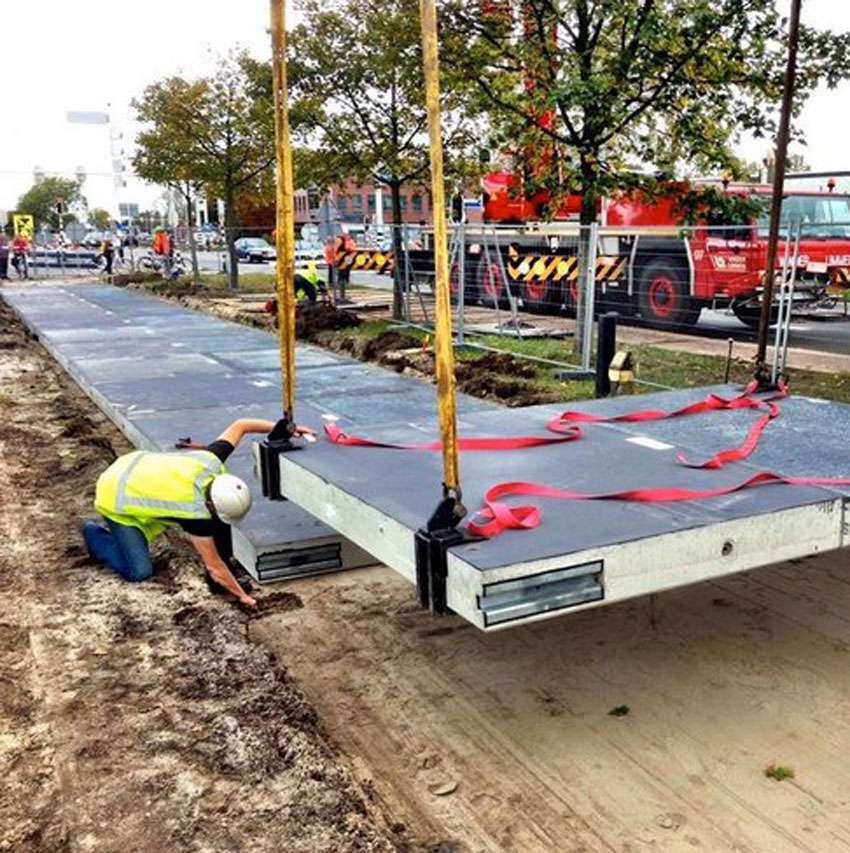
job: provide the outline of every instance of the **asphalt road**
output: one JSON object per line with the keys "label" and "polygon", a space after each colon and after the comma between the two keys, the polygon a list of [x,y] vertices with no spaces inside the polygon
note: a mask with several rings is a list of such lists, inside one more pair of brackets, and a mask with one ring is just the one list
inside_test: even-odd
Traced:
{"label": "asphalt road", "polygon": [[[789,336],[789,346],[840,354],[850,354],[850,318],[845,318],[839,314],[828,314],[817,319],[793,318]],[[702,336],[732,338],[739,341],[756,341],[756,332],[748,328],[733,315],[722,312],[704,309],[693,333]]]}

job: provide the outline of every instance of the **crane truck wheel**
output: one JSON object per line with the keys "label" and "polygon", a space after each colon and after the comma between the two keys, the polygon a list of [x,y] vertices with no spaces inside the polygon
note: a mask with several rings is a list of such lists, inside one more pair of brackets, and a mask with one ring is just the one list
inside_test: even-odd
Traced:
{"label": "crane truck wheel", "polygon": [[[732,305],[733,312],[740,321],[751,329],[758,330],[760,325],[761,315],[761,303],[757,301],[750,301],[748,302],[734,302]],[[774,304],[771,308],[770,319],[770,324],[773,325],[778,321],[778,305]]]}
{"label": "crane truck wheel", "polygon": [[478,264],[476,279],[479,299],[482,305],[489,307],[503,307],[508,304],[507,291],[507,284],[502,273],[502,267],[496,259],[483,257]]}
{"label": "crane truck wheel", "polygon": [[563,283],[563,307],[567,317],[575,318],[576,314],[579,295],[578,291],[579,285],[577,279],[570,279]]}
{"label": "crane truck wheel", "polygon": [[520,284],[520,291],[523,309],[531,313],[543,314],[552,312],[553,308],[557,308],[553,303],[551,283],[545,279],[533,278],[529,280],[523,280]]}
{"label": "crane truck wheel", "polygon": [[638,294],[638,306],[642,319],[646,324],[657,328],[688,327],[695,324],[702,308],[690,295],[687,280],[687,271],[676,264],[666,260],[654,260],[645,266],[640,276]]}

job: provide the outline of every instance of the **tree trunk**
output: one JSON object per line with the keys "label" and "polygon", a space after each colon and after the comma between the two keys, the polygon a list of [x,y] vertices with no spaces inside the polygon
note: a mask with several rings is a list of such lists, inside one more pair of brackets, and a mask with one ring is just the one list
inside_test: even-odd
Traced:
{"label": "tree trunk", "polygon": [[405,298],[403,286],[404,279],[403,274],[403,245],[401,232],[402,224],[401,195],[401,185],[395,178],[390,182],[392,207],[392,240],[394,263],[393,320],[404,320],[404,304]]}
{"label": "tree trunk", "polygon": [[188,238],[191,259],[193,283],[197,286],[199,279],[199,266],[197,252],[197,247],[194,233],[193,214],[193,203],[191,189],[188,186],[184,191],[184,197],[186,201],[187,216]]}
{"label": "tree trunk", "polygon": [[232,189],[228,188],[225,199],[225,238],[228,261],[229,285],[229,290],[234,292],[238,290],[238,265],[235,247],[235,232],[236,224],[234,206],[234,194]]}

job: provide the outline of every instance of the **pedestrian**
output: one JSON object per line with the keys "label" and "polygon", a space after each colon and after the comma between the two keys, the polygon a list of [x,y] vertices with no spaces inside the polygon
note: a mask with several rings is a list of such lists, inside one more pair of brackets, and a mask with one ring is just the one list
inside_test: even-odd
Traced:
{"label": "pedestrian", "polygon": [[101,245],[101,254],[103,255],[105,263],[105,274],[110,277],[113,275],[113,264],[115,252],[113,241],[110,236],[106,236]]}
{"label": "pedestrian", "polygon": [[9,254],[9,249],[6,236],[0,233],[0,280],[9,280],[8,272]]}
{"label": "pedestrian", "polygon": [[[228,564],[232,554],[230,525],[237,523],[248,513],[252,502],[250,490],[245,482],[227,472],[224,464],[246,433],[269,433],[276,427],[273,421],[240,418],[227,427],[217,440],[206,446],[168,452],[135,451],[121,456],[104,471],[97,480],[94,507],[104,518],[105,524],[87,520],[82,527],[88,553],[97,561],[106,564],[127,581],[137,582],[149,579],[153,573],[149,546],[168,527],[179,526],[185,531],[204,564],[211,591],[227,591],[249,608],[256,608],[256,602],[235,578]],[[312,436],[314,431],[306,427],[295,427],[295,435]]]}

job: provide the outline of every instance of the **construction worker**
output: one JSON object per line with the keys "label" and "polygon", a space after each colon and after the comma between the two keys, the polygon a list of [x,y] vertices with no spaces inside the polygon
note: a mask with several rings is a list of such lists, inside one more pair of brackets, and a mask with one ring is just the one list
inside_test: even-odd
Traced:
{"label": "construction worker", "polygon": [[[96,560],[107,565],[128,581],[137,582],[150,578],[153,572],[149,546],[168,527],[179,526],[185,531],[204,564],[211,590],[229,592],[248,608],[256,608],[256,602],[235,578],[227,562],[231,558],[230,527],[248,514],[252,501],[250,490],[243,480],[227,473],[224,463],[246,433],[274,433],[275,422],[256,419],[240,419],[235,421],[212,443],[204,447],[168,452],[135,451],[121,456],[97,479],[94,507],[105,518],[105,526],[90,520],[84,523],[83,534],[89,554]],[[294,434],[313,436],[310,428],[297,426]]]}
{"label": "construction worker", "polygon": [[325,283],[319,279],[317,267],[314,261],[308,261],[306,269],[296,270],[294,278],[294,284],[296,300],[301,303],[307,303],[312,306],[316,303],[318,292],[325,290]]}
{"label": "construction worker", "polygon": [[[348,232],[344,232],[335,238],[333,245],[334,264],[337,253],[347,254],[355,251],[356,247],[353,237]],[[345,266],[336,268],[336,281],[340,290],[340,297],[345,299],[345,289],[350,281],[351,268],[349,264]]]}

